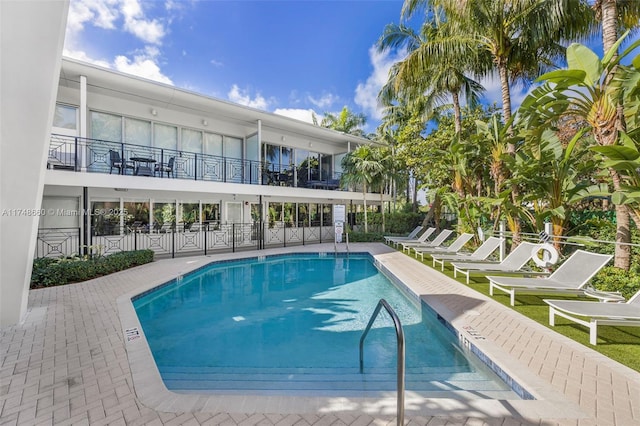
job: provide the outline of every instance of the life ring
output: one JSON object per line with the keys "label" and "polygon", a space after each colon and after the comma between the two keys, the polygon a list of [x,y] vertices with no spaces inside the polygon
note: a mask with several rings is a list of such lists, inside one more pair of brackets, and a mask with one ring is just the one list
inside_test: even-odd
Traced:
{"label": "life ring", "polygon": [[[532,251],[532,258],[534,262],[538,267],[543,268],[547,268],[558,262],[559,256],[558,252],[552,244],[548,243],[543,244],[535,247]],[[543,252],[541,257],[537,254],[541,251]]]}

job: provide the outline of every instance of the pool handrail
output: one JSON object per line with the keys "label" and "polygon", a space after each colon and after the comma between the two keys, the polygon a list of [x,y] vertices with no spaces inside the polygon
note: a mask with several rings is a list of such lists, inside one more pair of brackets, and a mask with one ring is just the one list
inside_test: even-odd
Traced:
{"label": "pool handrail", "polygon": [[396,333],[397,341],[397,426],[404,426],[404,404],[405,382],[405,355],[404,334],[400,320],[395,312],[385,299],[380,299],[362,335],[360,339],[359,347],[360,373],[363,373],[363,349],[364,341],[368,333],[383,306],[393,321]]}

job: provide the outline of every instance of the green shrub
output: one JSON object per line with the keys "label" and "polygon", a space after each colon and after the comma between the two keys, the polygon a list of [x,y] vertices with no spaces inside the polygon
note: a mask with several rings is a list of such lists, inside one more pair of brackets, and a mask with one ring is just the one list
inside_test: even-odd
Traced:
{"label": "green shrub", "polygon": [[55,259],[51,258],[40,258],[34,260],[31,282],[31,287],[45,287],[83,281],[116,272],[153,261],[154,253],[151,249],[115,253],[108,256],[92,257],[71,257]]}
{"label": "green shrub", "polygon": [[632,268],[629,272],[622,269],[611,266],[607,266],[600,271],[592,280],[591,282],[596,289],[604,291],[619,291],[627,299],[630,297],[640,289],[640,271]]}
{"label": "green shrub", "polygon": [[367,232],[369,233],[361,232],[349,232],[349,242],[384,242],[383,234],[376,232]]}

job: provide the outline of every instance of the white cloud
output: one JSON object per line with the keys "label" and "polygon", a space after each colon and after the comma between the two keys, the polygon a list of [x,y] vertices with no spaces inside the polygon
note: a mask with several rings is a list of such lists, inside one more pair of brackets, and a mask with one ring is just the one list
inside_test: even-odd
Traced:
{"label": "white cloud", "polygon": [[315,114],[319,122],[322,118],[312,109],[306,109],[284,108],[279,108],[273,111],[276,114],[292,118],[309,123],[313,123],[313,115]]}
{"label": "white cloud", "polygon": [[329,107],[338,101],[339,101],[339,96],[331,93],[323,93],[320,98],[315,98],[310,95],[307,97],[308,101],[319,108],[325,109]]}
{"label": "white cloud", "polygon": [[139,38],[145,42],[155,44],[161,44],[163,38],[165,34],[164,26],[157,19],[147,19],[138,0],[122,0],[121,11],[124,18],[124,29]]}
{"label": "white cloud", "polygon": [[119,54],[114,61],[114,68],[121,72],[130,74],[167,84],[174,85],[171,79],[163,74],[160,68],[154,59],[145,55],[136,55],[132,60],[125,56]]}
{"label": "white cloud", "polygon": [[262,110],[266,110],[270,102],[259,93],[256,94],[255,98],[252,99],[251,96],[246,89],[244,90],[240,89],[235,83],[231,89],[228,93],[228,99],[236,103],[246,106]]}
{"label": "white cloud", "polygon": [[387,82],[389,70],[393,64],[404,57],[404,53],[393,54],[388,50],[379,53],[376,47],[372,46],[369,50],[369,55],[373,70],[371,74],[364,83],[359,83],[355,90],[355,103],[361,107],[365,113],[377,120],[382,118],[382,109],[378,103],[377,96],[383,85]]}

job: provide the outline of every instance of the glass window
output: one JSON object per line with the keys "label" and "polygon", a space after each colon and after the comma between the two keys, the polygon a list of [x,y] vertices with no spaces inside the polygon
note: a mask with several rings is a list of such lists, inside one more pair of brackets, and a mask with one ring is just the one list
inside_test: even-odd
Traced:
{"label": "glass window", "polygon": [[286,147],[282,147],[281,150],[281,170],[284,171],[292,170],[294,162],[294,152],[293,148]]}
{"label": "glass window", "polygon": [[53,197],[43,196],[41,209],[47,211],[54,211],[54,214],[40,215],[39,228],[79,228],[81,213],[79,210],[79,198],[75,197]]}
{"label": "glass window", "polygon": [[124,121],[125,135],[125,143],[144,146],[151,146],[151,122],[125,117]]}
{"label": "glass window", "polygon": [[177,127],[156,123],[154,123],[154,146],[165,149],[176,150],[177,148]]}
{"label": "glass window", "polygon": [[198,222],[199,214],[199,203],[195,202],[187,202],[189,203],[180,202],[177,209],[176,220],[178,224],[182,225],[184,229],[188,229],[193,223]]}
{"label": "glass window", "polygon": [[120,201],[91,201],[91,226],[92,234],[96,236],[111,235],[120,235]]}
{"label": "glass window", "polygon": [[171,202],[158,202],[153,204],[153,209],[154,227],[156,230],[161,229],[165,224],[165,228],[176,223],[176,212],[175,203]]}
{"label": "glass window", "polygon": [[243,139],[239,138],[231,137],[224,137],[224,153],[225,157],[233,158],[238,159],[243,159]]}
{"label": "glass window", "polygon": [[202,203],[202,222],[214,222],[218,223],[220,220],[220,203]]}
{"label": "glass window", "polygon": [[333,225],[332,211],[332,207],[334,207],[330,204],[323,204],[322,207],[322,225],[325,226],[329,226]]}
{"label": "glass window", "polygon": [[297,227],[309,226],[309,204],[305,203],[300,203],[298,205]]}
{"label": "glass window", "polygon": [[316,181],[321,179],[320,172],[320,159],[319,161],[320,154],[316,153],[310,153],[308,161],[309,175],[309,180],[316,180]]}
{"label": "glass window", "polygon": [[210,133],[204,132],[204,149],[205,149],[204,153],[217,156],[223,156],[223,138],[221,135]]}
{"label": "glass window", "polygon": [[202,132],[189,129],[182,129],[182,140],[181,149],[188,152],[201,153],[202,151]]}
{"label": "glass window", "polygon": [[268,219],[270,228],[274,227],[278,222],[282,222],[282,217],[283,203],[279,202],[268,202],[268,215],[269,215]]}
{"label": "glass window", "polygon": [[332,178],[332,154],[320,154],[320,172],[321,180],[327,180]]}
{"label": "glass window", "polygon": [[335,174],[334,178],[336,178],[336,179],[340,177],[343,171],[342,166],[342,162],[344,158],[346,155],[346,153],[340,153],[342,154],[338,154],[334,155],[334,168]]}
{"label": "glass window", "polygon": [[284,221],[286,227],[293,227],[297,223],[296,214],[296,203],[284,203],[283,215]]}
{"label": "glass window", "polygon": [[92,111],[91,114],[91,125],[92,137],[95,139],[117,142],[122,142],[122,117],[110,114]]}
{"label": "glass window", "polygon": [[142,231],[147,232],[149,231],[149,209],[150,203],[147,201],[126,201],[123,203],[124,209],[123,211],[124,215],[124,225],[127,230],[133,232],[138,232]]}
{"label": "glass window", "polygon": [[53,127],[54,127],[72,130],[77,130],[77,108],[71,106],[56,104],[54,115],[53,123]]}
{"label": "glass window", "polygon": [[310,205],[309,203],[309,215],[310,225],[313,226],[319,226],[321,217],[320,212],[320,205],[315,203],[311,203]]}
{"label": "glass window", "polygon": [[245,171],[245,181],[252,184],[257,184],[260,182],[261,172],[261,168],[259,162],[259,149],[258,138],[257,133],[247,138],[246,143],[246,160],[248,160],[248,166]]}
{"label": "glass window", "polygon": [[295,152],[296,157],[297,179],[297,186],[302,187],[306,186],[309,179],[309,152],[305,150],[297,149]]}
{"label": "glass window", "polygon": [[280,157],[280,151],[279,146],[268,144],[263,144],[263,156],[265,164],[265,168],[271,171],[279,171]]}

